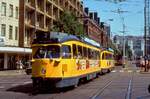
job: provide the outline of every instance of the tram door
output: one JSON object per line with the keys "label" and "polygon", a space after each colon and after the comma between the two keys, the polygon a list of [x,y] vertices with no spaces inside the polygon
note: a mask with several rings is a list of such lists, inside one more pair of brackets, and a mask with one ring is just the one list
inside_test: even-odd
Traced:
{"label": "tram door", "polygon": [[72,66],[71,62],[72,64],[71,60],[72,62],[71,56],[71,46],[69,45],[62,45],[62,51],[61,49],[62,53],[62,67],[63,75],[66,76],[70,76],[71,74],[72,67],[71,64]]}

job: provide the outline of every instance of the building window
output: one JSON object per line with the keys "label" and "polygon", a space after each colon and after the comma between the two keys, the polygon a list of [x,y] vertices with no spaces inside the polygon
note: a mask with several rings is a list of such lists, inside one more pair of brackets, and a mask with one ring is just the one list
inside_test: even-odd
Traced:
{"label": "building window", "polygon": [[13,17],[13,5],[10,4],[9,7],[9,17]]}
{"label": "building window", "polygon": [[1,5],[2,10],[1,14],[2,16],[6,16],[6,3],[2,2],[2,7]]}
{"label": "building window", "polygon": [[10,24],[9,29],[9,39],[13,39],[12,35],[13,33],[13,28]]}
{"label": "building window", "polygon": [[16,11],[15,16],[17,20],[18,18],[18,12],[19,14],[18,10],[19,12],[18,7],[16,7]]}
{"label": "building window", "polygon": [[3,24],[1,26],[1,36],[5,36],[6,32],[6,26],[7,25]]}
{"label": "building window", "polygon": [[15,40],[19,39],[18,38],[18,27],[15,27]]}

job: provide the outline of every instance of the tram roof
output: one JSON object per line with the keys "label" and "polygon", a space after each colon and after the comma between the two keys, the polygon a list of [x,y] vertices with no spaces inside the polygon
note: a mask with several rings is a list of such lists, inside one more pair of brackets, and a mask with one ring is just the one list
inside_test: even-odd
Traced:
{"label": "tram roof", "polygon": [[[38,33],[37,37],[36,42],[42,44],[43,43],[47,44],[45,43],[62,43],[68,41],[74,40],[82,42],[99,48],[101,47],[100,44],[93,40],[89,38],[85,37],[78,37],[67,33],[57,32],[46,32],[42,33],[44,32],[40,33],[42,32],[36,32]],[[32,43],[35,44],[35,42]]]}

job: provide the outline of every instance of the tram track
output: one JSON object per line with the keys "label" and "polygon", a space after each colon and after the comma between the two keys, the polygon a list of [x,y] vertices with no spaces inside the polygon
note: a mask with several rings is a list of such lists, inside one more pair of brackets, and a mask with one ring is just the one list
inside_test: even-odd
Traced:
{"label": "tram track", "polygon": [[[74,90],[63,91],[59,93],[55,93],[50,95],[49,99],[57,99],[64,97],[64,98],[66,97],[70,97],[71,99],[75,99],[75,97],[78,98],[76,97],[83,99],[81,98],[86,99],[84,98],[89,99],[87,98],[92,99],[106,99],[103,97],[107,97],[105,92],[109,92],[107,91],[112,89],[112,88],[116,88],[116,85],[120,88],[124,90],[123,92],[122,90],[122,96],[119,98],[119,96],[115,98],[117,99],[131,99],[132,97],[131,98],[132,93],[133,79],[134,73],[131,73],[127,75],[129,76],[120,75],[119,73],[115,73],[115,75],[113,74],[112,76],[112,74],[105,76],[105,75],[100,78],[101,79],[100,82],[98,81],[100,80],[96,79],[93,81],[86,84],[84,84],[80,86]],[[120,83],[120,79],[121,80],[124,77],[126,77],[126,79],[122,81],[121,82],[123,82],[123,84],[119,85],[116,83]],[[108,91],[112,93],[110,94],[117,94],[115,93],[114,93],[110,91]],[[118,89],[113,89],[116,91],[114,92],[118,92],[115,90],[119,90]],[[93,92],[91,91],[88,90],[93,90]],[[98,85],[98,83],[100,83],[102,84],[100,84]],[[111,96],[107,96],[109,97]],[[110,99],[112,98],[108,98]],[[91,92],[93,93],[90,93]],[[85,93],[87,94],[84,94]]]}
{"label": "tram track", "polygon": [[114,78],[110,78],[112,79],[108,81],[103,87],[98,89],[96,93],[95,93],[89,98],[92,99],[101,99],[100,95],[103,93],[106,88],[112,84],[113,80],[117,78],[116,75]]}
{"label": "tram track", "polygon": [[90,99],[100,99],[100,97],[99,97],[104,90],[112,83],[112,80],[108,82],[104,87],[99,89]]}
{"label": "tram track", "polygon": [[132,73],[132,75],[128,85],[127,92],[125,98],[126,99],[131,99],[132,97],[131,98],[132,92],[133,79],[134,73]]}
{"label": "tram track", "polygon": [[[113,78],[106,83],[103,87],[98,89],[96,92],[97,93],[95,93],[89,98],[92,99],[102,99],[100,95],[102,95],[102,93],[114,82],[112,81],[116,81],[114,79],[118,78],[116,77]],[[134,73],[133,71],[130,79],[128,83],[127,90],[125,96],[125,98],[123,99],[132,99],[131,94],[132,96],[132,91],[133,79]]]}

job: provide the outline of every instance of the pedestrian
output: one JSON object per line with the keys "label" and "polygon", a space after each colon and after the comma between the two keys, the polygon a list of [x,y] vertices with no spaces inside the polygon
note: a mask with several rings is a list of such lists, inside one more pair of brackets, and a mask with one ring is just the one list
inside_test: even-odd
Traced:
{"label": "pedestrian", "polygon": [[15,63],[17,64],[17,68],[19,69],[23,69],[23,66],[25,65],[23,65],[21,60],[19,60]]}
{"label": "pedestrian", "polygon": [[141,71],[144,71],[145,66],[145,62],[143,57],[140,57],[140,65]]}

